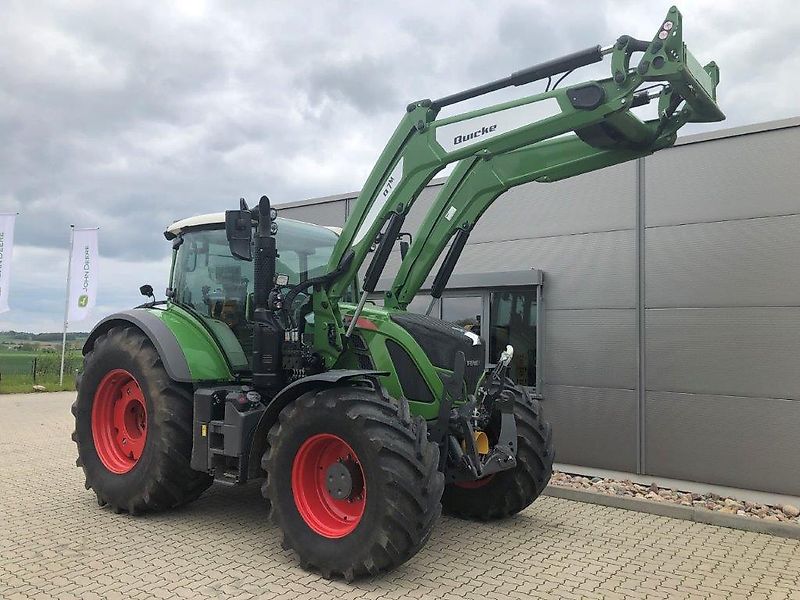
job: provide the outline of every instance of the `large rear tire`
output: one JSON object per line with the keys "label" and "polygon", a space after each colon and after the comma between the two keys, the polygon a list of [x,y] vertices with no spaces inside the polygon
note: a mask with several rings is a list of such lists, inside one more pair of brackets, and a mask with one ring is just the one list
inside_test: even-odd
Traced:
{"label": "large rear tire", "polygon": [[304,568],[318,570],[325,578],[344,577],[348,582],[360,576],[388,571],[409,559],[425,544],[441,511],[440,500],[444,484],[443,475],[437,470],[439,453],[437,446],[428,441],[425,420],[410,417],[408,402],[382,398],[376,391],[355,387],[336,387],[304,394],[281,411],[278,422],[269,433],[268,446],[261,463],[267,475],[261,491],[270,505],[272,520],[284,533],[284,547],[293,549]]}
{"label": "large rear tire", "polygon": [[78,447],[77,465],[83,468],[86,479],[85,487],[94,491],[101,506],[108,504],[116,512],[138,513],[176,507],[196,499],[213,481],[208,475],[192,470],[189,465],[192,445],[192,389],[170,379],[154,346],[140,330],[132,326],[112,328],[97,339],[92,350],[84,356],[84,369],[76,400],[71,409],[75,419],[75,430],[72,436]]}
{"label": "large rear tire", "polygon": [[534,502],[543,491],[551,476],[554,454],[550,424],[543,419],[539,402],[523,388],[509,385],[515,396],[514,414],[516,419],[518,444],[517,465],[514,469],[493,474],[474,482],[447,485],[443,495],[442,502],[445,513],[462,518],[486,520],[500,519],[516,514]]}

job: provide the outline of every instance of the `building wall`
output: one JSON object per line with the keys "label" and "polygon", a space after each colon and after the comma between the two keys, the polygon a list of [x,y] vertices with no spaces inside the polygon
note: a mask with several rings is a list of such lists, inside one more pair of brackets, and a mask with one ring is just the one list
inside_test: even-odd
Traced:
{"label": "building wall", "polygon": [[800,128],[793,127],[679,146],[645,159],[645,336],[646,340],[645,463],[646,473],[800,495],[797,459],[800,447],[800,291]]}
{"label": "building wall", "polygon": [[[510,190],[495,202],[473,232],[455,272],[475,273],[538,268],[544,272],[544,411],[553,424],[558,462],[800,495],[796,459],[800,451],[800,293],[800,120],[795,119],[690,138],[652,157],[554,184],[530,184]],[[281,209],[283,215],[328,225],[341,225],[354,194],[311,205],[300,203]],[[439,188],[434,184],[425,190],[405,222],[413,235]],[[392,256],[384,276],[393,275],[400,256]]]}
{"label": "building wall", "polygon": [[636,344],[635,227],[636,188],[635,165],[629,163],[553,184],[529,184],[512,189],[497,200],[477,226],[459,264],[460,270],[478,272],[536,267],[544,272],[543,298],[544,306],[543,381],[544,411],[553,425],[558,461],[627,471],[636,469],[636,424],[634,406]]}
{"label": "building wall", "polygon": [[347,212],[347,198],[340,198],[334,200],[309,204],[294,203],[287,206],[276,206],[281,217],[315,223],[323,225],[340,227],[344,224]]}

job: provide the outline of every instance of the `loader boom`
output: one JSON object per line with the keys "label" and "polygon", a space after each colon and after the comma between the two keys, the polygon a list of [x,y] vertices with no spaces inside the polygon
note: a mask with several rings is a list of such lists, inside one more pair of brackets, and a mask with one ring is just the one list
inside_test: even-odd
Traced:
{"label": "loader boom", "polygon": [[[473,157],[460,162],[439,192],[420,227],[390,287],[385,293],[384,305],[390,308],[405,308],[419,290],[452,236],[460,232],[459,243],[450,253],[437,274],[432,291],[433,298],[439,298],[466,239],[478,220],[497,198],[512,187],[535,181],[552,182],[600,169],[645,156],[674,143],[676,129],[685,122],[686,114],[675,120],[647,145],[642,147],[594,148],[583,141],[576,135],[546,141],[493,157]],[[659,120],[646,124],[654,130],[659,129]]]}
{"label": "loader boom", "polygon": [[[356,320],[387,259],[386,244],[390,246],[419,193],[445,165],[461,160],[427,217],[386,299],[390,306],[406,306],[454,232],[460,228],[470,228],[494,199],[509,187],[534,180],[561,179],[649,154],[674,142],[676,130],[686,123],[725,119],[716,104],[717,68],[713,62],[701,68],[682,41],[681,13],[673,6],[650,43],[624,35],[605,51],[598,46],[519,71],[506,78],[437,100],[424,100],[412,103],[380,156],[357,199],[328,264],[330,276],[321,290],[327,298],[315,300],[316,332],[327,341],[316,346],[331,365],[345,345],[343,320],[337,305],[376,242],[380,241],[368,271],[370,276],[352,320]],[[600,60],[611,53],[612,77],[597,81],[589,81],[438,120],[440,108],[505,87],[527,83]],[[657,98],[659,102],[659,119],[643,123],[630,110]],[[377,239],[391,216],[391,239]],[[662,90],[655,94],[638,88],[650,81]],[[633,53],[644,53],[637,67],[629,65]],[[558,137],[573,132],[577,134],[564,139]]]}

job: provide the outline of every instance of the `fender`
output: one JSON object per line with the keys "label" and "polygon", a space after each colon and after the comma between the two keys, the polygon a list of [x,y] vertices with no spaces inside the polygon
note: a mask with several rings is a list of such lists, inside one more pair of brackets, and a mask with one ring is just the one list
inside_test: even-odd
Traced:
{"label": "fender", "polygon": [[381,393],[385,395],[385,391],[376,378],[389,375],[388,371],[340,369],[334,369],[294,381],[283,389],[270,401],[261,417],[252,437],[249,458],[248,479],[261,478],[261,458],[266,448],[267,434],[269,430],[276,421],[281,410],[291,402],[309,391],[337,386],[359,377],[365,377],[373,380]]}
{"label": "fender", "polygon": [[[113,327],[120,326],[133,325],[143,332],[152,342],[159,354],[169,377],[176,382],[190,383],[202,380],[213,381],[230,381],[234,377],[218,345],[211,336],[196,323],[185,318],[182,311],[170,309],[137,308],[112,314],[98,323],[91,332],[83,348],[84,355],[91,351],[97,339]],[[188,348],[192,353],[189,361],[183,348]]]}
{"label": "fender", "polygon": [[91,351],[97,339],[115,326],[126,325],[134,325],[148,337],[155,347],[161,359],[170,378],[179,382],[192,382],[192,378],[186,358],[181,349],[174,334],[162,320],[147,310],[137,309],[132,309],[112,314],[99,322],[91,332],[83,347],[83,356]]}

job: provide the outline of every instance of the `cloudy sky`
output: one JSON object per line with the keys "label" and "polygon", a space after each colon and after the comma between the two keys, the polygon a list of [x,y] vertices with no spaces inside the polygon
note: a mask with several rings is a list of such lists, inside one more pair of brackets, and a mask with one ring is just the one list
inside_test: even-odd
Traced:
{"label": "cloudy sky", "polygon": [[[95,317],[139,303],[138,285],[150,281],[159,292],[166,286],[169,246],[161,235],[166,225],[181,217],[233,207],[240,196],[255,199],[265,192],[278,203],[358,189],[409,101],[440,96],[493,79],[542,60],[599,43],[605,45],[624,33],[649,40],[669,7],[667,3],[633,1],[449,1],[205,2],[201,0],[122,2],[92,1],[39,2],[4,0],[0,34],[0,213],[18,211],[10,311],[0,315],[0,329],[59,330],[62,317],[69,224],[100,227],[102,285]],[[792,0],[683,2],[685,39],[701,61],[716,60],[721,68],[720,102],[728,117],[725,128],[798,115],[800,5]],[[489,103],[539,91],[540,83],[480,100]],[[607,76],[604,71],[588,68],[584,78]],[[71,330],[87,330],[95,319],[72,325]]]}

